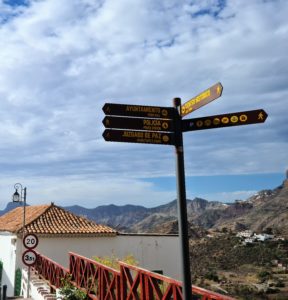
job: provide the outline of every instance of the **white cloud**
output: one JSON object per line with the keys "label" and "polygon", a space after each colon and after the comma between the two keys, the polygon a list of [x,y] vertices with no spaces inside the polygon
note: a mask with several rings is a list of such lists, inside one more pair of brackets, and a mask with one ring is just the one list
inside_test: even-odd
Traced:
{"label": "white cloud", "polygon": [[[288,28],[286,19],[288,10],[287,1],[267,1],[253,0],[243,6],[243,2],[238,0],[222,1],[211,0],[190,2],[172,0],[161,3],[150,0],[125,1],[52,0],[48,1],[30,1],[29,6],[13,7],[0,3],[0,45],[0,160],[2,174],[10,177],[24,176],[28,179],[37,176],[55,176],[55,190],[68,181],[64,178],[74,175],[80,179],[74,184],[79,191],[88,177],[99,178],[109,176],[114,183],[120,178],[130,180],[145,177],[167,176],[175,174],[174,149],[169,146],[138,145],[103,142],[102,135],[104,114],[101,109],[105,102],[126,103],[149,105],[172,106],[172,98],[179,96],[185,101],[220,80],[225,88],[221,98],[193,113],[191,117],[262,108],[270,115],[265,124],[185,133],[185,158],[187,174],[234,174],[282,172],[287,158],[287,71]],[[118,196],[107,192],[107,197]],[[156,194],[151,191],[153,200]]]}
{"label": "white cloud", "polygon": [[228,203],[232,203],[236,200],[246,200],[250,197],[254,195],[254,194],[259,191],[245,191],[240,190],[242,191],[225,192],[213,193],[199,195],[198,197],[201,197],[210,201],[218,201]]}
{"label": "white cloud", "polygon": [[[48,204],[54,201],[56,205],[66,206],[75,205],[79,205],[90,208],[96,207],[100,205],[107,205],[113,203],[120,205],[130,204],[141,205],[147,207],[153,207],[173,200],[176,196],[176,192],[164,191],[158,191],[154,184],[131,178],[117,178],[105,177],[94,179],[88,178],[84,178],[80,176],[53,176],[49,177],[33,177],[27,178],[18,176],[17,180],[27,187],[27,203],[31,205]],[[11,201],[14,190],[15,178],[3,178],[2,176],[0,187],[5,198],[2,196],[0,203],[0,210],[5,208],[7,203]]]}

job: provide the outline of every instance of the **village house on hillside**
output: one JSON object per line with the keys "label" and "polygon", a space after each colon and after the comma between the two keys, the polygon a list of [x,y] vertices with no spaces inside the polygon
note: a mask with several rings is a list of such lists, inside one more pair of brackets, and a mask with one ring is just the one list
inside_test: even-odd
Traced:
{"label": "village house on hillside", "polygon": [[[140,234],[122,234],[108,226],[96,224],[95,222],[71,213],[53,204],[48,205],[30,206],[26,207],[25,228],[25,234],[30,233],[36,234],[39,240],[39,244],[35,250],[40,253],[66,267],[68,266],[69,252],[73,252],[89,258],[96,256],[115,256],[121,258],[132,254],[138,262],[140,267],[150,270],[160,270],[165,275],[179,279],[179,259],[176,254],[179,253],[178,244],[178,236],[174,235]],[[15,272],[17,268],[23,268],[22,255],[25,249],[22,242],[23,236],[23,207],[18,207],[11,211],[0,217],[0,259],[3,263],[2,285],[6,284],[8,288],[7,291],[8,296],[12,296],[14,293]]]}

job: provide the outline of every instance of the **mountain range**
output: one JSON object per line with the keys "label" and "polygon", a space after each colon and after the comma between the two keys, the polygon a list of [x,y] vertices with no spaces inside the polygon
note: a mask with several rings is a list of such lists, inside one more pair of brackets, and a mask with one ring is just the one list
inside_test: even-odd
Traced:
{"label": "mountain range", "polygon": [[[280,186],[272,190],[262,190],[246,200],[236,201],[234,203],[226,204],[221,202],[209,201],[200,198],[196,198],[192,200],[187,200],[187,211],[190,231],[192,236],[202,235],[203,232],[208,229],[223,230],[223,229],[237,231],[245,229],[249,229],[258,232],[268,229],[288,237],[288,180],[285,180]],[[151,208],[147,208],[143,206],[131,205],[118,206],[112,204],[89,209],[78,205],[63,207],[67,210],[78,215],[83,216],[96,222],[96,223],[109,225],[121,232],[142,232],[177,233],[177,222],[178,218],[177,211],[177,201],[175,200],[164,205]],[[14,208],[16,204],[9,203],[4,211],[0,211],[0,215]]]}

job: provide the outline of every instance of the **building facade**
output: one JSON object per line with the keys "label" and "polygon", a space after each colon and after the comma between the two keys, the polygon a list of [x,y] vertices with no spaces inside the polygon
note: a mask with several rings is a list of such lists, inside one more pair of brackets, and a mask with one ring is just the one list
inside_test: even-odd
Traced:
{"label": "building facade", "polygon": [[73,252],[89,258],[97,257],[115,257],[121,259],[129,255],[133,256],[140,267],[153,271],[163,272],[164,275],[172,277],[176,279],[180,279],[180,264],[179,243],[178,236],[174,235],[142,234],[122,234],[107,226],[97,224],[85,218],[73,214],[53,204],[49,205],[31,206],[26,207],[26,223],[24,233],[23,230],[23,215],[21,206],[0,217],[0,259],[3,263],[3,272],[2,285],[6,284],[8,297],[14,295],[15,272],[18,268],[22,269],[24,266],[22,262],[22,254],[26,250],[23,245],[22,240],[25,234],[32,233],[37,235],[39,242],[35,250],[53,260],[63,266],[68,268],[69,258],[69,252]]}

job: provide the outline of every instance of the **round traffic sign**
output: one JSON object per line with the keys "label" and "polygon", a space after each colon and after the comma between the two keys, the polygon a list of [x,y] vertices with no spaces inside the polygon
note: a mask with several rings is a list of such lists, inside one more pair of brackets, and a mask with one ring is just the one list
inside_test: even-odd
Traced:
{"label": "round traffic sign", "polygon": [[26,235],[25,236],[23,239],[23,244],[25,248],[30,249],[34,249],[38,244],[38,237],[34,234],[30,233]]}
{"label": "round traffic sign", "polygon": [[33,266],[36,262],[37,255],[35,251],[30,249],[29,249],[25,251],[22,256],[22,262],[27,266]]}

